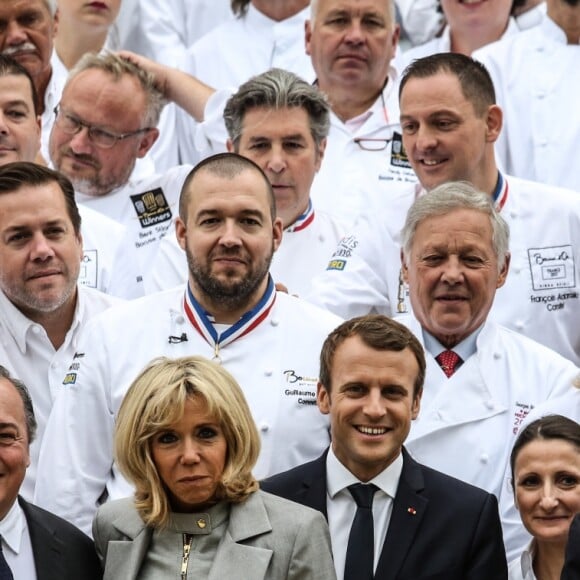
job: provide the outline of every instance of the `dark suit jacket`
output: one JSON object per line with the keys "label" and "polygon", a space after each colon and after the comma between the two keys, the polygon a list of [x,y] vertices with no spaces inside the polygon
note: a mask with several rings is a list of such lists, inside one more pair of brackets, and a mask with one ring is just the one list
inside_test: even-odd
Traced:
{"label": "dark suit jacket", "polygon": [[102,580],[102,570],[92,540],[70,523],[50,513],[19,498],[19,502],[27,520],[38,580]]}
{"label": "dark suit jacket", "polygon": [[[507,565],[496,498],[487,492],[419,464],[403,449],[403,468],[384,545],[375,573],[375,580],[507,580]],[[326,513],[326,453],[316,460],[270,478],[261,483],[263,489]]]}
{"label": "dark suit jacket", "polygon": [[575,517],[571,525],[569,533],[565,562],[561,576],[561,580],[580,580],[580,514],[575,516]]}

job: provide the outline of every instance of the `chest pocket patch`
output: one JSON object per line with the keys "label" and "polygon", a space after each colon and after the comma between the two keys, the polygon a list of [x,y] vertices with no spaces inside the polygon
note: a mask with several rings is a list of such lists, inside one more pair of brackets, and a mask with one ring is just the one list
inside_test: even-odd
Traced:
{"label": "chest pocket patch", "polygon": [[393,166],[406,168],[411,169],[407,154],[403,146],[402,135],[397,132],[394,132],[393,135],[391,153],[391,165]]}
{"label": "chest pocket patch", "polygon": [[149,227],[172,219],[172,213],[161,187],[156,189],[142,193],[130,196],[142,228]]}

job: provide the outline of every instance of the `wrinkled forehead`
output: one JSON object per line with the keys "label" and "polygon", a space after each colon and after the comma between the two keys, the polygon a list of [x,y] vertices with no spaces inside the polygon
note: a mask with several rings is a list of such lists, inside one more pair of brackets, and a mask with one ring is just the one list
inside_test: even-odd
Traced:
{"label": "wrinkled forehead", "polygon": [[395,12],[393,2],[395,0],[318,0],[312,8],[312,16],[316,18],[325,17],[330,13],[339,12],[360,16],[374,14],[381,15],[390,20],[394,19]]}

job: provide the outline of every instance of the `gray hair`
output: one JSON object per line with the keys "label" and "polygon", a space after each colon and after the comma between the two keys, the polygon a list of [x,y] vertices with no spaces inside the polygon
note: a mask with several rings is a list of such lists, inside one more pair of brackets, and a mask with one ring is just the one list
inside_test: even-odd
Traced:
{"label": "gray hair", "polygon": [[[318,4],[319,4],[318,0],[310,0],[310,20],[311,24],[313,24],[317,15],[318,11]],[[393,27],[397,23],[396,16],[396,9],[395,0],[386,0],[389,5],[389,7],[391,18],[391,23]]]}
{"label": "gray hair", "polygon": [[13,385],[22,400],[26,424],[28,443],[30,444],[34,439],[36,434],[37,424],[34,413],[33,404],[28,390],[25,384],[21,381],[12,377],[8,370],[0,364],[0,378],[3,378]]}
{"label": "gray hair", "polygon": [[463,181],[444,183],[418,198],[409,209],[404,226],[401,233],[401,243],[406,263],[410,253],[416,231],[420,223],[427,218],[444,215],[454,210],[463,209],[475,210],[484,213],[489,217],[492,230],[492,240],[493,248],[497,258],[499,272],[503,268],[509,253],[509,226],[495,208],[492,200],[489,195],[476,189],[471,183]]}
{"label": "gray hair", "polygon": [[237,92],[227,101],[223,115],[225,124],[230,138],[236,150],[242,135],[242,128],[244,117],[247,111],[259,107],[263,107],[271,109],[295,108],[303,108],[307,113],[309,118],[310,132],[317,146],[328,136],[330,121],[329,113],[330,107],[325,95],[314,86],[308,83],[292,72],[277,68],[273,68],[265,73],[255,76],[240,86]]}
{"label": "gray hair", "polygon": [[57,4],[56,0],[43,0],[44,3],[47,8],[53,18],[55,14],[57,9]]}
{"label": "gray hair", "polygon": [[[116,54],[108,52],[104,53],[85,53],[70,72],[65,87],[77,76],[84,71],[92,69],[100,70],[112,76],[115,81],[119,81],[123,75],[128,75],[136,79],[140,85],[146,97],[146,109],[143,120],[144,126],[148,128],[157,126],[163,108],[167,102],[162,93],[156,86],[153,74],[146,71],[134,63],[122,58]],[[126,95],[129,100],[133,95]]]}

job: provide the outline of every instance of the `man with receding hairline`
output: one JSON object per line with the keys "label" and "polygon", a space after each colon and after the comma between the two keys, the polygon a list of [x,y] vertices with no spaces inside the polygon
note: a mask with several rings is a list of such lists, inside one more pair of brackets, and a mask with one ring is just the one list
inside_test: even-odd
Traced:
{"label": "man with receding hairline", "polygon": [[255,471],[263,477],[317,456],[328,443],[328,424],[315,410],[315,387],[318,373],[316,354],[326,334],[341,321],[336,317],[285,293],[277,293],[268,271],[271,259],[282,238],[281,220],[275,216],[274,196],[268,178],[255,163],[239,155],[227,153],[208,158],[196,166],[186,179],[176,229],[178,241],[187,256],[188,284],[134,301],[95,320],[81,340],[51,416],[41,460],[36,502],[88,531],[99,500],[105,492],[109,498],[123,497],[131,491],[113,464],[112,450],[114,420],[124,394],[141,367],[157,356],[179,357],[194,353],[216,360],[232,373],[242,387],[262,437],[262,451]]}

